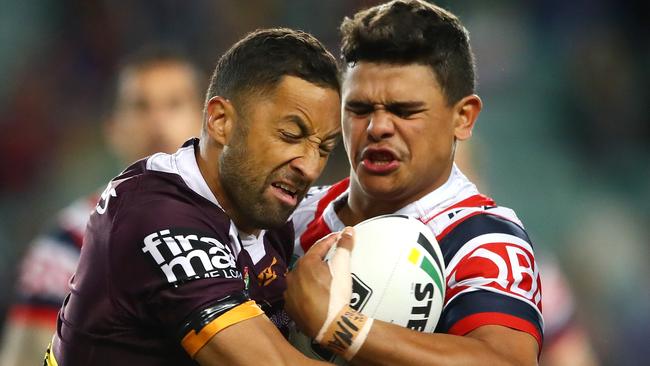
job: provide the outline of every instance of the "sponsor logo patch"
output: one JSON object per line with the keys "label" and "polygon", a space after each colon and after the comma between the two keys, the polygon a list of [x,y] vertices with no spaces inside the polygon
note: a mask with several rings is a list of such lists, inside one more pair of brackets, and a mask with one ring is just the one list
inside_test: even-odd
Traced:
{"label": "sponsor logo patch", "polygon": [[504,234],[485,234],[470,241],[461,249],[450,263],[450,275],[447,282],[449,290],[446,295],[448,299],[470,288],[490,288],[513,297],[519,297],[538,305],[541,301],[541,293],[539,283],[539,272],[530,245],[517,237]]}
{"label": "sponsor logo patch", "polygon": [[168,282],[177,286],[185,282],[202,278],[241,278],[241,274],[236,267],[236,261],[229,246],[213,238],[192,230],[172,228],[155,232],[146,236],[143,241],[142,252],[150,255],[153,260],[163,273]]}

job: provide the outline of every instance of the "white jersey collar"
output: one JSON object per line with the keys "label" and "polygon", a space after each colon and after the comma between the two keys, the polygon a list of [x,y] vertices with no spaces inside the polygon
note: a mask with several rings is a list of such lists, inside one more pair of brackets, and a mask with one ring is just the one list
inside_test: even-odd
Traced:
{"label": "white jersey collar", "polygon": [[[411,203],[393,213],[419,218],[429,216],[435,211],[441,211],[454,204],[479,193],[475,185],[462,173],[458,167],[454,164],[449,178],[443,185],[416,201]],[[348,197],[349,191],[349,186],[348,189],[327,205],[323,212],[322,216],[325,222],[332,231],[341,231],[345,226],[336,213],[335,207]]]}
{"label": "white jersey collar", "polygon": [[195,149],[198,148],[198,139],[190,141],[195,142],[188,146],[181,147],[178,151],[173,154],[157,153],[147,159],[147,169],[175,174],[179,175],[185,183],[190,189],[213,203],[223,209],[217,200],[201,173],[196,160]]}

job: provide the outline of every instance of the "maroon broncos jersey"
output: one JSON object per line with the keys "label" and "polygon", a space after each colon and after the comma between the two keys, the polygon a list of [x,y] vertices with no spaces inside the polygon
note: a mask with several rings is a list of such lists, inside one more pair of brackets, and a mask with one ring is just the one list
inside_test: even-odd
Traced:
{"label": "maroon broncos jersey", "polygon": [[285,334],[290,321],[283,310],[282,294],[285,288],[286,265],[292,254],[293,229],[290,223],[277,230],[262,231],[258,236],[241,234],[222,209],[202,177],[195,159],[198,140],[189,140],[175,155],[157,154],[134,164],[109,183],[91,216],[86,232],[78,268],[70,283],[70,291],[59,313],[55,337],[46,357],[46,365],[196,365],[192,358],[217,332],[233,324],[265,313]]}

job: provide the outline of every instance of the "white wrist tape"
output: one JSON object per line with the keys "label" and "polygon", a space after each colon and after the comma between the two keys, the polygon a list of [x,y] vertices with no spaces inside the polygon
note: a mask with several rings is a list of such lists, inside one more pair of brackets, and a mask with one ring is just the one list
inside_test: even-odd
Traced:
{"label": "white wrist tape", "polygon": [[332,275],[332,282],[330,288],[330,292],[327,317],[316,337],[316,342],[321,342],[325,332],[338,314],[344,306],[348,305],[351,297],[351,290],[352,284],[349,265],[351,252],[347,249],[337,247],[332,257],[328,263],[330,271]]}
{"label": "white wrist tape", "polygon": [[354,310],[349,306],[352,293],[352,278],[350,272],[350,258],[351,254],[348,249],[337,247],[332,257],[328,263],[332,277],[327,316],[315,339],[320,344],[350,360],[358,351],[366,339],[374,320]]}

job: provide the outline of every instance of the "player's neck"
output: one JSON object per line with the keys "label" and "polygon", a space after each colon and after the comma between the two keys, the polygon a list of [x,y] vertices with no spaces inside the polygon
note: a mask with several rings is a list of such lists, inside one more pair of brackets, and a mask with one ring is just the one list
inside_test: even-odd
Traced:
{"label": "player's neck", "polygon": [[212,192],[219,203],[222,207],[225,204],[223,194],[222,195],[223,190],[219,183],[218,160],[217,158],[219,154],[213,146],[209,146],[209,143],[201,144],[200,149],[195,149],[195,157],[200,172],[204,180]]}
{"label": "player's neck", "polygon": [[414,189],[391,192],[376,193],[372,195],[368,193],[353,179],[350,180],[350,189],[345,204],[336,210],[340,220],[346,225],[355,225],[367,219],[381,215],[392,214],[404,208],[408,205],[419,200],[430,193],[435,191],[444,185],[450,179],[452,168],[451,162],[446,170],[435,180],[431,180],[429,184],[425,184]]}
{"label": "player's neck", "polygon": [[381,215],[394,213],[403,206],[399,203],[374,200],[369,197],[363,197],[359,194],[355,194],[352,188],[346,201],[337,211],[337,214],[340,220],[347,226],[353,226],[367,219]]}

